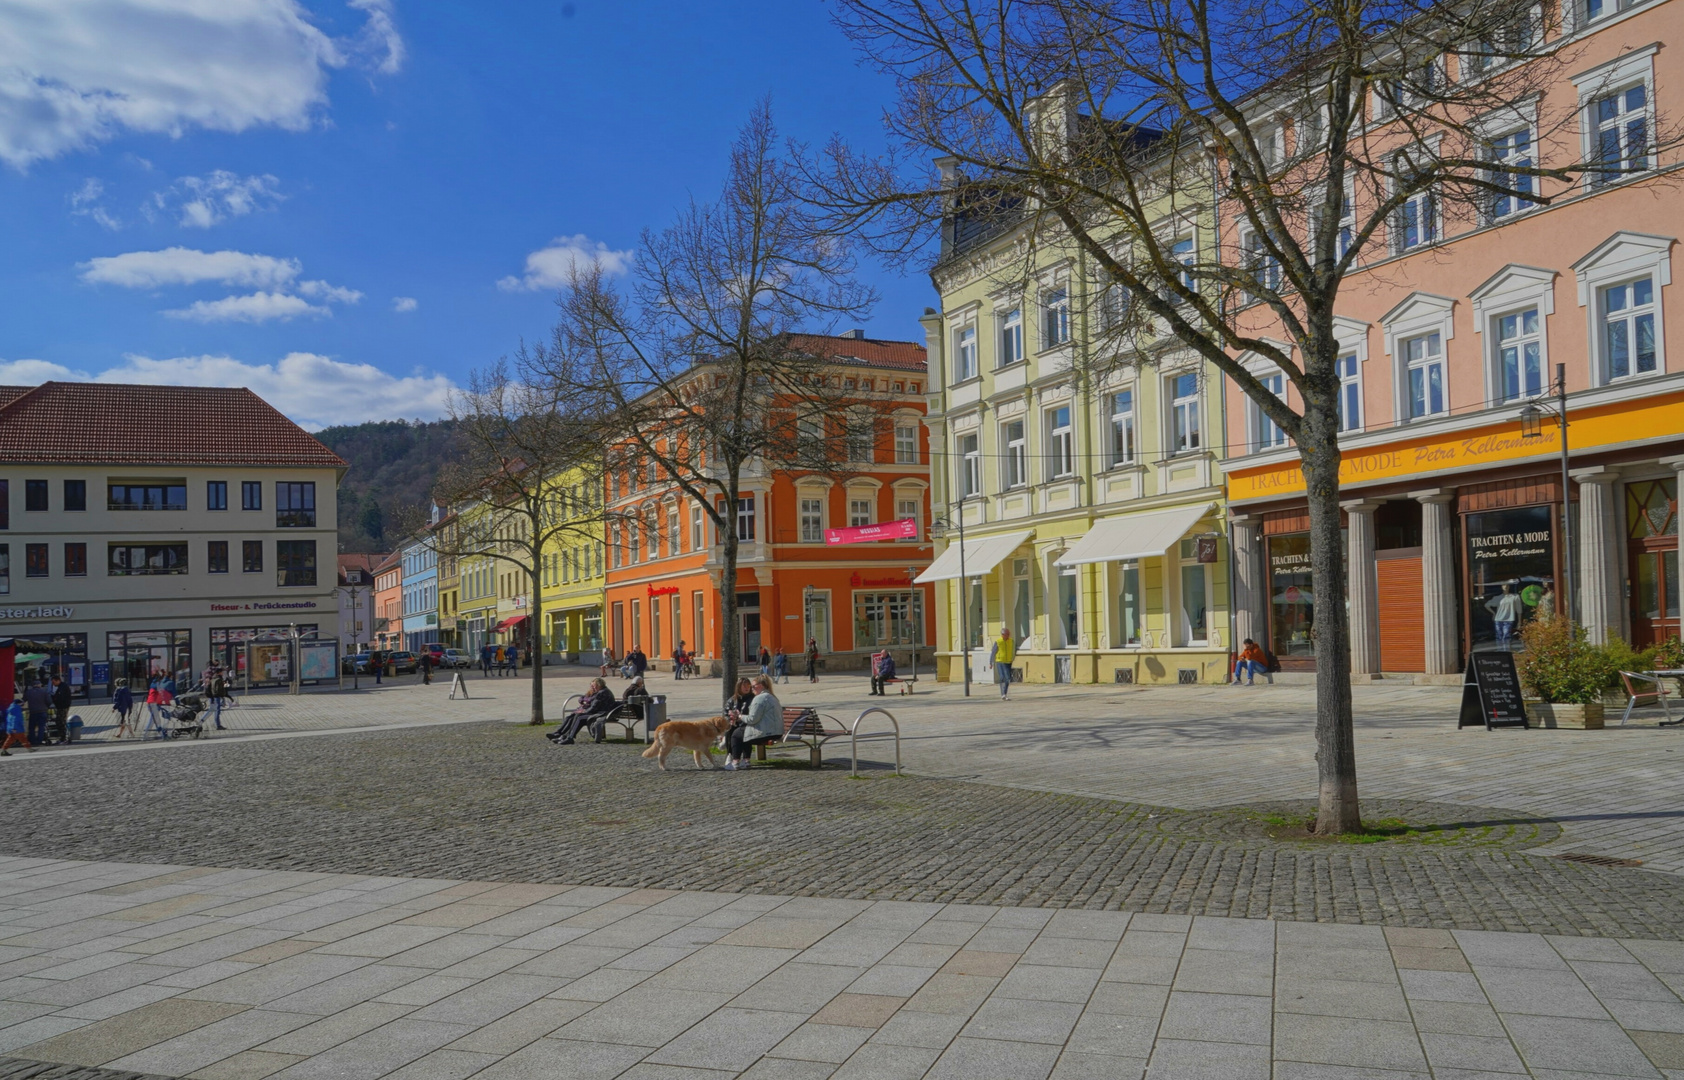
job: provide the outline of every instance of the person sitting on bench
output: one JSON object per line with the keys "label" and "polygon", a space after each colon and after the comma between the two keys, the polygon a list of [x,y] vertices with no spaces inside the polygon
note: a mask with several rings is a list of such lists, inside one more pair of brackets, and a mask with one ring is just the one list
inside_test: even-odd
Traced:
{"label": "person sitting on bench", "polygon": [[886,696],[886,683],[896,680],[896,666],[891,652],[886,648],[871,656],[871,695]]}
{"label": "person sitting on bench", "polygon": [[775,741],[783,735],[782,708],[775,695],[770,676],[756,676],[751,685],[755,694],[741,722],[732,726],[727,732],[727,770],[748,769],[751,748]]}
{"label": "person sitting on bench", "polygon": [[569,745],[574,743],[577,735],[587,729],[594,723],[606,719],[613,711],[616,705],[615,697],[602,678],[592,679],[589,690],[577,708],[566,716],[556,731],[545,736],[557,745]]}

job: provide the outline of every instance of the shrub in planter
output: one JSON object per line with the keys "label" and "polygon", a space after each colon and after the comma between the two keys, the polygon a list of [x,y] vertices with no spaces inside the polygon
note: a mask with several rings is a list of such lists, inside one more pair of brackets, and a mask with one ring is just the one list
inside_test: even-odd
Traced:
{"label": "shrub in planter", "polygon": [[1684,669],[1684,642],[1676,635],[1672,635],[1654,648],[1653,662],[1656,669],[1675,670]]}
{"label": "shrub in planter", "polygon": [[1600,704],[1602,689],[1616,679],[1619,668],[1613,665],[1608,652],[1589,643],[1582,630],[1565,619],[1535,620],[1521,631],[1524,651],[1518,658],[1519,673],[1526,692],[1546,703],[1578,705]]}

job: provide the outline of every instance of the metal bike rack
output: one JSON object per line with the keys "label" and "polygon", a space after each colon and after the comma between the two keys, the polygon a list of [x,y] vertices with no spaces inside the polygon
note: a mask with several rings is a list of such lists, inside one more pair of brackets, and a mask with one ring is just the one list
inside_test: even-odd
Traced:
{"label": "metal bike rack", "polygon": [[895,770],[897,777],[901,772],[900,731],[897,719],[886,709],[879,707],[872,707],[861,712],[850,727],[851,750],[853,759],[851,777],[858,777],[858,756],[857,751],[858,729],[862,721],[868,716],[874,713],[887,717],[893,726],[893,731],[895,750]]}

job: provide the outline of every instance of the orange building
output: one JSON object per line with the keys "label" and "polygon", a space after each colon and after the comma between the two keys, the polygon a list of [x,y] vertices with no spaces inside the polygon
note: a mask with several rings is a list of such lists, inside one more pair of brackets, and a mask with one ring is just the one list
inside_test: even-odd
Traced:
{"label": "orange building", "polygon": [[[887,645],[904,669],[915,647],[927,650],[934,630],[930,588],[911,581],[933,558],[925,527],[929,521],[929,452],[923,423],[926,359],[921,343],[867,339],[859,330],[840,336],[805,336],[800,344],[837,365],[842,377],[883,403],[868,460],[854,461],[843,480],[777,468],[744,474],[737,516],[739,544],[737,589],[743,660],[753,661],[762,647],[789,653],[791,673],[799,672],[807,639],[816,640],[825,670],[865,669],[870,654]],[[721,656],[720,552],[710,518],[676,486],[633,476],[628,489],[611,482],[608,507],[656,523],[640,535],[611,528],[606,577],[606,640],[617,656],[640,646],[658,668],[669,669],[671,653],[682,642],[707,671]],[[915,538],[827,547],[826,529],[900,520],[915,519]]]}
{"label": "orange building", "polygon": [[401,550],[395,550],[374,568],[374,638],[372,644],[377,649],[403,648],[402,555]]}

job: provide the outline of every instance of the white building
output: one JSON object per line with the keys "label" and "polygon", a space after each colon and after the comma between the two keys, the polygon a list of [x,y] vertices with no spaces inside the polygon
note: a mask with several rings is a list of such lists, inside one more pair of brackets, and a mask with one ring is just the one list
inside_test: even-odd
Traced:
{"label": "white building", "polygon": [[244,642],[296,633],[331,641],[338,637],[336,587],[336,489],[347,465],[313,437],[247,389],[140,386],[48,382],[36,388],[0,387],[0,632],[45,645],[61,657],[78,693],[109,694],[120,681],[142,689],[150,676],[168,672],[185,685],[213,659],[237,669],[245,660]]}

